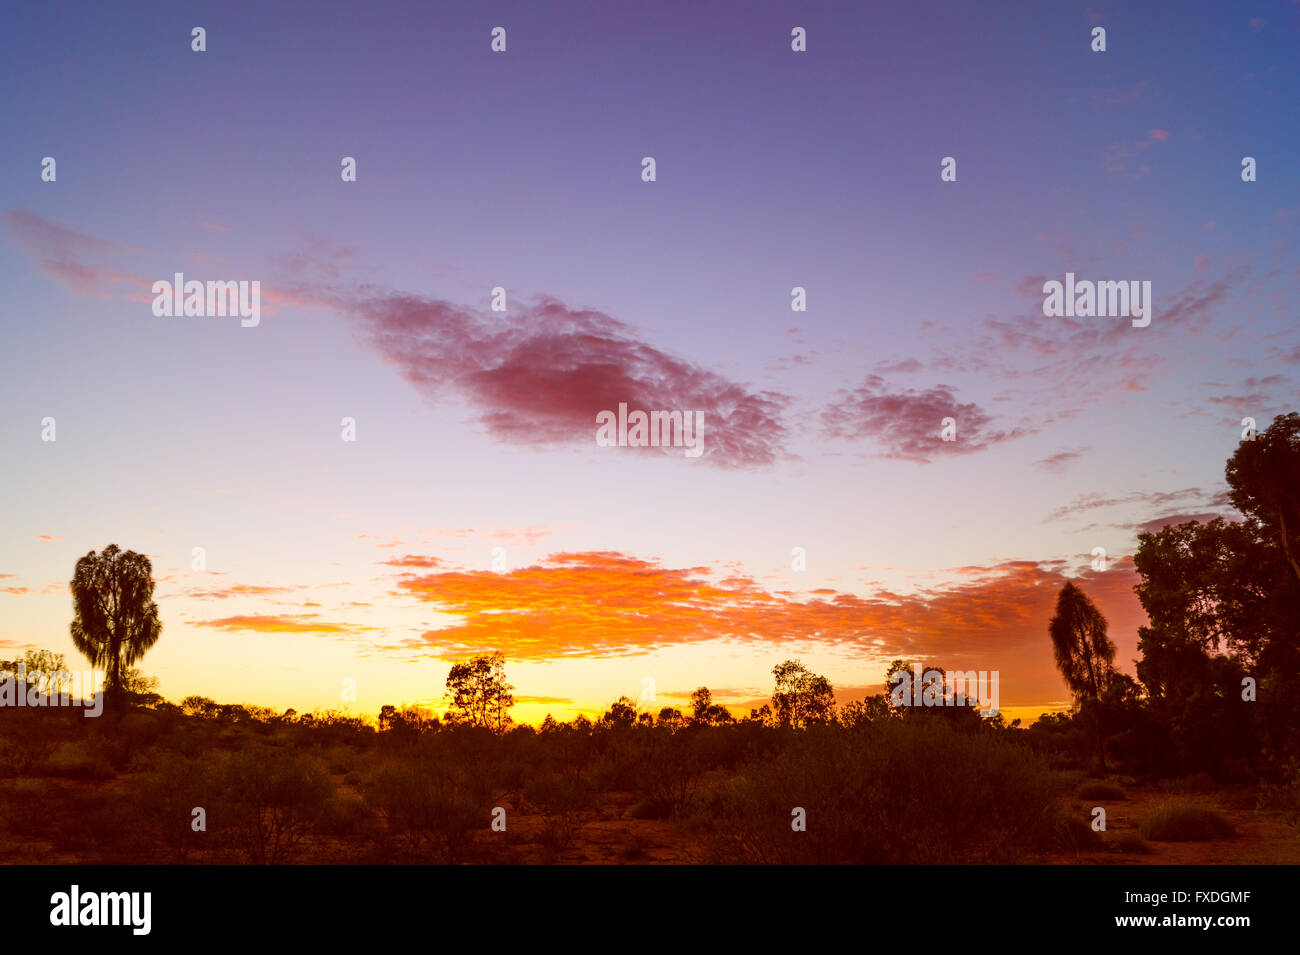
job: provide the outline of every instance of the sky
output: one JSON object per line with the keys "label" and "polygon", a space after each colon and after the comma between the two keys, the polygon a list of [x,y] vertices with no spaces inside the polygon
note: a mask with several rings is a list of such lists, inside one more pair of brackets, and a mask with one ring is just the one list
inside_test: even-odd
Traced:
{"label": "sky", "polygon": [[[1250,416],[1259,428],[1298,405],[1299,5],[1295,3],[563,3],[8,5],[0,25],[0,120],[0,323],[0,657],[44,647],[84,667],[68,636],[75,560],[112,543],[150,555],[164,634],[140,665],[164,695],[371,715],[390,702],[440,707],[448,666],[480,652],[504,652],[521,721],[599,714],[621,694],[656,712],[704,685],[741,716],[771,695],[773,665],[794,657],[831,679],[842,702],[877,691],[892,658],[999,672],[1002,712],[1023,717],[1069,705],[1046,632],[1057,592],[1071,578],[1099,604],[1128,673],[1144,616],[1132,591],[1137,534],[1179,520],[1232,516],[1222,472]],[[619,408],[703,413],[703,453],[597,444],[596,415]],[[1066,278],[1151,282],[1152,319],[1045,316],[1043,284]],[[261,318],[154,315],[154,282],[185,279],[260,282]]]}

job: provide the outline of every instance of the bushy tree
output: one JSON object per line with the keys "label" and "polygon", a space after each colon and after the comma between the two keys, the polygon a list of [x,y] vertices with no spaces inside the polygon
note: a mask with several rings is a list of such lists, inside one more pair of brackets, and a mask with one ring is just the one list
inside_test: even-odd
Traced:
{"label": "bushy tree", "polygon": [[508,711],[514,706],[513,686],[506,681],[503,653],[478,656],[469,661],[452,665],[446,680],[447,695],[455,709],[453,718],[458,722],[476,727],[487,727],[498,733],[503,732],[514,722]]}
{"label": "bushy tree", "polygon": [[118,700],[123,693],[127,670],[156,643],[162,632],[157,606],[152,598],[154,587],[150,561],[144,555],[109,545],[101,553],[90,552],[78,560],[70,586],[74,604],[74,618],[70,626],[73,643],[88,658],[92,665],[105,670],[105,700]]}
{"label": "bushy tree", "polygon": [[774,667],[775,686],[771,704],[775,720],[781,725],[801,728],[811,724],[827,722],[833,717],[834,703],[833,688],[826,678],[812,672],[799,661],[788,660]]}

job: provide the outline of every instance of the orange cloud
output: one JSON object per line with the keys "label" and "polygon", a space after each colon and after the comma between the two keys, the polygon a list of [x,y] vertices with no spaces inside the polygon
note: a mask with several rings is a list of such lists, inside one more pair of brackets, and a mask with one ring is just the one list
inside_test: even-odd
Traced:
{"label": "orange cloud", "polygon": [[196,621],[193,625],[209,627],[230,631],[247,631],[265,633],[355,633],[379,629],[343,623],[334,623],[317,620],[315,614],[295,615],[252,615],[244,614],[206,621]]}
{"label": "orange cloud", "polygon": [[266,586],[235,584],[225,588],[212,588],[208,589],[196,588],[185,592],[184,596],[201,599],[226,599],[238,596],[258,596],[291,592],[298,588],[290,586]]}
{"label": "orange cloud", "polygon": [[[722,640],[776,648],[787,643],[810,642],[879,659],[924,659],[950,666],[1001,671],[1004,700],[1034,703],[1063,697],[1063,686],[1055,667],[1046,629],[1064,578],[1062,565],[1014,560],[987,567],[959,584],[901,596],[882,590],[869,597],[839,592],[813,598],[765,590],[750,577],[735,575],[716,581],[707,568],[673,568],[613,552],[559,553],[540,563],[508,573],[457,571],[402,575],[398,589],[462,621],[422,635],[425,642],[450,655],[500,650],[512,659],[596,658],[634,655],[669,646]],[[1146,620],[1132,591],[1136,578],[1130,559],[1112,561],[1109,570],[1076,578],[1109,618],[1121,665],[1135,646],[1137,626]]]}

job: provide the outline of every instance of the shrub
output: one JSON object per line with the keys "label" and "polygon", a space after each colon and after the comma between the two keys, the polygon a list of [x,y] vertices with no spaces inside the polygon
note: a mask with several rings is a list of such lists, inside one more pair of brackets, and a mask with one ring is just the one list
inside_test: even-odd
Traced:
{"label": "shrub", "polygon": [[57,851],[73,853],[83,859],[93,852],[104,853],[108,858],[103,861],[115,864],[128,864],[141,861],[138,841],[134,827],[136,819],[127,799],[93,786],[78,786],[58,792],[57,812],[52,812],[47,802],[40,828]]}
{"label": "shrub", "polygon": [[289,861],[324,810],[334,788],[319,764],[286,752],[270,749],[250,749],[227,757],[221,771],[221,798],[219,806],[209,816],[217,815],[236,848],[253,864],[273,864]]}
{"label": "shrub", "polygon": [[327,802],[321,817],[316,826],[317,831],[340,838],[353,839],[366,836],[370,832],[371,811],[363,799],[352,794],[337,794]]}
{"label": "shrub", "polygon": [[404,838],[407,850],[417,853],[427,848],[436,852],[444,863],[453,864],[462,858],[476,829],[486,826],[489,818],[490,789],[482,784],[481,778],[445,770],[426,762],[402,761],[382,764],[364,784],[366,801],[384,816],[388,831]]}
{"label": "shrub", "polygon": [[1113,848],[1118,852],[1134,854],[1150,854],[1153,850],[1146,843],[1139,832],[1135,830],[1124,830],[1116,833],[1112,843]]}
{"label": "shrub", "polygon": [[646,834],[633,830],[628,830],[625,835],[624,843],[620,850],[620,857],[626,861],[638,861],[644,859],[648,850],[654,844]]}
{"label": "shrub", "polygon": [[1281,781],[1266,781],[1261,784],[1256,807],[1260,812],[1278,812],[1286,823],[1300,834],[1300,765],[1293,764],[1289,766]]}
{"label": "shrub", "polygon": [[49,791],[48,784],[42,779],[20,778],[4,784],[0,791],[0,819],[12,834],[30,840],[34,834],[44,831],[48,823]]}
{"label": "shrub", "polygon": [[194,808],[200,808],[221,818],[220,800],[212,767],[202,760],[170,752],[154,750],[133,762],[134,775],[130,778],[130,794],[142,821],[143,836],[152,840],[175,861],[185,862],[191,851],[204,847],[209,843],[208,832],[194,830]]}
{"label": "shrub", "polygon": [[524,798],[545,815],[553,815],[579,812],[592,806],[594,795],[582,779],[556,773],[547,773],[535,777],[527,782],[524,787]]}
{"label": "shrub", "polygon": [[54,748],[53,742],[33,732],[19,732],[0,739],[0,773],[7,775],[28,776],[33,774],[46,764]]}
{"label": "shrub", "polygon": [[95,780],[102,780],[110,778],[115,774],[113,767],[102,753],[93,750],[84,742],[60,743],[46,761],[45,771],[47,775],[72,779]]}
{"label": "shrub", "polygon": [[[884,720],[848,734],[828,728],[800,732],[785,749],[766,762],[748,764],[734,783],[715,833],[715,856],[721,861],[882,864],[1005,861],[1030,853],[1064,786],[1028,748],[994,731],[960,732],[941,720]],[[805,809],[808,831],[792,832],[792,808]]]}
{"label": "shrub", "polygon": [[1081,786],[1078,791],[1078,797],[1085,800],[1116,801],[1122,801],[1126,799],[1126,793],[1120,786],[1102,781],[1091,781]]}
{"label": "shrub", "polygon": [[1151,841],[1187,842],[1192,841],[1210,841],[1234,837],[1236,833],[1229,819],[1218,811],[1184,802],[1171,801],[1165,803],[1143,821],[1138,830],[1142,838]]}
{"label": "shrub", "polygon": [[674,802],[670,797],[652,794],[635,803],[629,810],[629,815],[635,819],[650,819],[657,820],[668,819],[674,815]]}
{"label": "shrub", "polygon": [[542,850],[542,862],[549,864],[555,862],[572,844],[581,828],[578,819],[571,815],[553,815],[545,819],[539,840]]}

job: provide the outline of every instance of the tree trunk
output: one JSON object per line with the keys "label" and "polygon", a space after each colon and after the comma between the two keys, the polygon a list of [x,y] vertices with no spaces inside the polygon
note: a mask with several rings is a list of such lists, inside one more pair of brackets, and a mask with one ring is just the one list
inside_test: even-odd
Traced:
{"label": "tree trunk", "polygon": [[1298,564],[1291,551],[1288,533],[1283,509],[1279,504],[1278,512],[1283,549],[1289,563],[1298,580],[1300,580],[1300,564]]}

